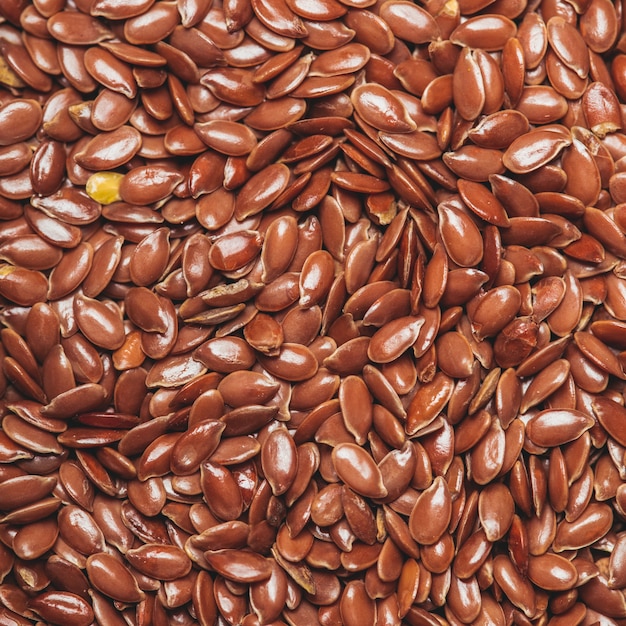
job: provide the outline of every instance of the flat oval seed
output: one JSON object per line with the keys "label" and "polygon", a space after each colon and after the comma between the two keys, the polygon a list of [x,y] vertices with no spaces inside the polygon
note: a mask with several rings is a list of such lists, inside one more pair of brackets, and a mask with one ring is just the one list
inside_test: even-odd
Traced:
{"label": "flat oval seed", "polygon": [[210,457],[219,445],[225,424],[216,420],[204,420],[190,428],[177,440],[172,449],[170,465],[173,472],[177,475],[190,475],[197,471],[203,461]]}
{"label": "flat oval seed", "polygon": [[265,477],[270,485],[275,496],[280,496],[287,491],[295,479],[298,468],[298,463],[296,447],[293,439],[285,428],[277,428],[271,432],[263,443],[261,449],[261,463]]}
{"label": "flat oval seed", "polygon": [[253,583],[266,580],[272,575],[272,568],[271,561],[257,553],[239,550],[222,549],[224,550],[210,551],[204,553],[206,559],[208,563],[215,571],[229,580],[241,583]]}
{"label": "flat oval seed", "polygon": [[512,173],[523,174],[533,171],[552,160],[567,146],[571,144],[571,140],[560,135],[540,128],[515,139],[506,150],[503,156],[503,163]]}
{"label": "flat oval seed", "polygon": [[378,130],[393,133],[400,133],[409,132],[416,129],[416,124],[409,116],[402,102],[387,89],[380,85],[373,83],[366,83],[353,89],[351,95],[351,100],[358,114],[369,124]]}
{"label": "flat oval seed", "polygon": [[559,552],[572,549],[577,550],[592,544],[602,538],[610,530],[613,519],[612,509],[605,503],[590,503],[582,514],[575,520],[571,522],[564,520],[558,524],[553,546],[554,552]]}
{"label": "flat oval seed", "polygon": [[486,88],[484,84],[480,66],[479,66],[476,58],[471,49],[466,47],[462,51],[453,71],[453,94],[454,104],[460,116],[469,121],[475,120],[484,109],[486,98]]}
{"label": "flat oval seed", "polygon": [[87,512],[74,505],[69,505],[62,508],[58,515],[59,532],[61,536],[69,545],[82,554],[87,555],[94,554],[103,550],[105,544],[104,535],[92,516]]}
{"label": "flat oval seed", "polygon": [[462,267],[473,267],[481,261],[483,256],[483,243],[481,233],[471,218],[460,210],[453,206],[445,203],[440,203],[437,208],[439,217],[439,228],[443,242],[449,257],[453,262]]}
{"label": "flat oval seed", "polygon": [[318,362],[311,350],[301,344],[283,343],[280,348],[278,354],[274,357],[267,356],[259,357],[259,361],[268,372],[273,375],[284,380],[295,382],[306,380],[315,375],[318,369]]}
{"label": "flat oval seed", "polygon": [[37,595],[28,601],[28,607],[34,611],[45,620],[57,624],[68,624],[68,626],[88,626],[93,623],[94,617],[94,613],[91,607],[87,601],[79,596],[70,592],[64,591],[47,591]]}
{"label": "flat oval seed", "polygon": [[5,103],[0,109],[0,145],[7,146],[14,144],[29,138],[34,135],[42,120],[42,112],[40,104],[34,100],[16,98]]}
{"label": "flat oval seed", "polygon": [[332,455],[333,464],[338,475],[351,489],[363,496],[373,498],[384,498],[387,494],[387,490],[384,486],[381,474],[372,457],[363,448],[351,443],[342,443],[333,448]]}
{"label": "flat oval seed", "polygon": [[521,575],[509,557],[505,555],[499,555],[495,557],[493,570],[494,578],[500,586],[507,597],[512,603],[523,611],[525,615],[529,617],[533,616],[536,610],[536,604],[537,600],[535,591],[529,581]]}
{"label": "flat oval seed", "polygon": [[380,7],[379,15],[389,27],[395,36],[402,40],[416,44],[423,44],[435,40],[440,33],[438,24],[426,10],[419,6],[404,0],[389,0]]}
{"label": "flat oval seed", "polygon": [[580,78],[586,78],[589,71],[589,56],[587,51],[587,47],[582,36],[579,31],[564,18],[560,16],[553,16],[547,22],[547,34],[548,40],[552,48],[566,66],[576,72]]}
{"label": "flat oval seed", "polygon": [[456,44],[473,48],[481,48],[487,51],[494,51],[501,50],[509,39],[515,36],[517,28],[514,22],[505,16],[493,13],[472,17],[457,26],[450,34],[450,41]]}
{"label": "flat oval seed", "polygon": [[75,160],[80,166],[90,170],[98,171],[103,170],[112,170],[131,160],[140,149],[142,142],[141,134],[134,127],[123,125],[117,129],[110,132],[99,133],[85,145],[83,149],[73,155]]}
{"label": "flat oval seed", "polygon": [[389,322],[385,325],[373,335],[368,347],[368,356],[374,363],[389,363],[400,357],[417,340],[420,330],[424,323],[424,318],[420,316],[406,316]]}
{"label": "flat oval seed", "polygon": [[533,443],[541,447],[554,447],[575,440],[594,425],[594,421],[592,417],[574,409],[546,409],[538,413],[527,423],[526,434]]}
{"label": "flat oval seed", "polygon": [[106,553],[93,554],[87,559],[86,566],[87,574],[91,583],[101,592],[113,599],[126,603],[139,603],[145,596],[138,586],[136,579],[128,569],[116,558]]}
{"label": "flat oval seed", "polygon": [[165,581],[174,580],[187,575],[191,569],[192,564],[185,552],[176,546],[157,543],[147,543],[139,547],[128,550],[125,556],[131,566],[150,577]]}
{"label": "flat oval seed", "polygon": [[335,265],[332,257],[326,250],[318,250],[309,255],[303,265],[299,281],[300,289],[300,298],[299,302],[302,307],[310,307],[321,303],[327,296],[332,284],[334,277]]}
{"label": "flat oval seed", "polygon": [[578,577],[578,573],[575,566],[568,559],[556,554],[546,554],[538,556],[530,556],[528,566],[528,576],[531,581],[540,588],[549,591],[566,591],[573,588],[576,584]]}
{"label": "flat oval seed", "polygon": [[97,300],[78,295],[74,300],[74,314],[78,325],[84,335],[94,344],[106,349],[115,350],[123,344],[125,336],[121,314],[117,306],[112,308]]}
{"label": "flat oval seed", "polygon": [[620,404],[607,397],[597,396],[592,403],[593,410],[598,420],[607,433],[622,446],[626,440],[626,431],[624,427],[624,419],[626,416],[626,409]]}
{"label": "flat oval seed", "polygon": [[241,231],[224,235],[217,238],[213,243],[209,251],[208,257],[211,264],[215,269],[223,271],[232,271],[240,268],[251,262],[257,255],[260,251],[262,244],[262,239],[260,235],[257,231]]}
{"label": "flat oval seed", "polygon": [[286,189],[290,179],[290,170],[285,164],[277,163],[268,166],[250,178],[241,189],[237,195],[235,207],[235,217],[241,221],[262,211],[275,201]]}
{"label": "flat oval seed", "polygon": [[496,542],[505,536],[511,526],[515,509],[515,504],[508,488],[503,483],[491,483],[482,490],[479,496],[479,517],[487,539],[492,542]]}
{"label": "flat oval seed", "polygon": [[164,166],[148,165],[132,169],[122,180],[119,187],[119,194],[122,200],[131,204],[142,205],[151,204],[162,200],[171,194],[177,185],[183,181],[184,177],[178,170]]}
{"label": "flat oval seed", "polygon": [[243,156],[249,154],[257,144],[256,137],[250,128],[240,123],[226,120],[214,120],[209,122],[199,123],[194,125],[194,129],[200,138],[206,145],[223,154],[230,156]]}
{"label": "flat oval seed", "polygon": [[409,528],[411,535],[420,545],[431,545],[436,543],[445,531],[450,521],[452,510],[452,502],[447,482],[439,475],[428,488],[419,495],[411,512],[409,520]]}

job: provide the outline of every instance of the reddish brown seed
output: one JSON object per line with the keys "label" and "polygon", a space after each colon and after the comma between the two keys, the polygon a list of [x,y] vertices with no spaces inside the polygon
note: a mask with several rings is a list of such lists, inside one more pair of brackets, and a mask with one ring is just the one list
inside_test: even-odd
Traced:
{"label": "reddish brown seed", "polygon": [[[453,262],[462,267],[471,267],[476,265],[482,260],[483,252],[483,243],[481,235],[471,217],[451,204],[440,203],[437,208],[439,217],[439,230],[448,255]],[[470,196],[475,192],[466,188],[466,194]],[[482,202],[476,197],[473,204]]]}
{"label": "reddish brown seed", "polygon": [[104,535],[93,518],[88,512],[81,510],[78,506],[68,505],[61,509],[58,516],[58,520],[60,535],[69,545],[82,554],[88,555],[101,552],[104,547]]}
{"label": "reddish brown seed", "polygon": [[373,459],[363,448],[351,443],[341,443],[332,450],[332,458],[335,469],[342,480],[356,492],[366,497],[377,498],[384,498],[388,493],[384,486],[380,472]]}
{"label": "reddish brown seed", "polygon": [[42,119],[42,113],[41,106],[35,100],[21,99],[13,99],[3,105],[0,109],[0,145],[7,146],[24,140],[29,138],[34,134]]}
{"label": "reddish brown seed", "polygon": [[558,524],[556,534],[553,545],[554,551],[559,552],[570,549],[578,549],[590,545],[605,535],[611,527],[613,516],[612,511],[609,506],[603,503],[590,503],[584,513],[575,520],[571,522],[564,520]]}
{"label": "reddish brown seed", "polygon": [[223,120],[216,120],[195,125],[194,129],[205,144],[221,153],[231,156],[241,156],[249,154],[257,143],[254,133],[248,128],[240,123]]}
{"label": "reddish brown seed", "polygon": [[119,601],[133,603],[139,602],[144,598],[144,594],[139,588],[135,579],[127,568],[113,556],[105,553],[100,553],[89,556],[86,564],[88,577],[91,582],[99,591],[112,598]]}
{"label": "reddish brown seed", "polygon": [[507,148],[512,141],[528,131],[529,126],[528,121],[523,114],[518,111],[511,109],[506,109],[491,114],[481,119],[468,133],[473,142],[485,148],[498,148],[503,149]]}
{"label": "reddish brown seed", "polygon": [[526,433],[530,440],[537,445],[548,447],[558,446],[578,438],[594,424],[593,418],[579,411],[571,409],[546,409],[536,414],[527,424]]}
{"label": "reddish brown seed", "polygon": [[272,570],[271,561],[254,552],[239,550],[225,550],[210,551],[205,553],[205,557],[211,568],[226,578],[235,582],[246,583],[252,583],[266,580],[272,575]]}
{"label": "reddish brown seed", "polygon": [[185,553],[179,548],[173,545],[154,544],[146,543],[140,547],[127,551],[126,558],[131,565],[142,573],[160,580],[174,580],[186,575],[190,571],[192,563]]}
{"label": "reddish brown seed", "polygon": [[[501,199],[499,198],[495,189],[492,194],[485,186],[475,182],[461,179],[458,183],[459,192],[463,200],[472,211],[482,219],[497,226],[504,227],[509,224],[509,218]],[[494,181],[491,177],[489,181]],[[493,178],[497,178],[496,174]]]}
{"label": "reddish brown seed", "polygon": [[191,474],[198,470],[202,462],[211,456],[219,444],[222,433],[226,425],[221,422],[210,420],[204,420],[190,428],[177,440],[172,449],[170,465],[173,472],[178,475],[186,475]]}
{"label": "reddish brown seed", "polygon": [[124,340],[124,332],[121,314],[117,306],[108,307],[99,301],[83,296],[74,299],[74,312],[78,326],[86,337],[96,345],[113,350],[120,347]]}
{"label": "reddish brown seed", "polygon": [[426,382],[418,389],[409,406],[407,412],[407,421],[405,427],[408,435],[411,436],[430,425],[436,418],[447,404],[451,397],[454,390],[454,384],[451,378],[442,372],[437,372],[430,381]]}
{"label": "reddish brown seed", "polygon": [[304,307],[310,307],[321,303],[326,297],[333,281],[335,268],[334,262],[331,256],[327,251],[319,250],[309,255],[303,265],[300,277],[300,305]]}
{"label": "reddish brown seed", "polygon": [[623,419],[625,411],[624,407],[609,398],[599,396],[594,399],[592,404],[593,410],[598,420],[603,427],[612,438],[623,446],[626,438],[623,428]]}
{"label": "reddish brown seed", "polygon": [[56,480],[52,477],[28,476],[16,476],[0,483],[0,495],[2,499],[4,510],[9,510],[21,507],[37,501],[50,493],[56,484]]}
{"label": "reddish brown seed", "polygon": [[235,215],[237,219],[241,220],[259,213],[273,202],[285,191],[290,179],[290,171],[286,165],[277,163],[268,166],[250,178],[245,184],[238,194],[235,206]]}
{"label": "reddish brown seed", "polygon": [[511,560],[506,555],[497,555],[493,562],[493,574],[494,578],[512,604],[521,609],[526,616],[530,617],[535,613],[537,600],[534,589],[528,580],[522,577],[515,567]]}
{"label": "reddish brown seed", "polygon": [[405,133],[416,129],[415,123],[408,115],[404,106],[400,100],[384,87],[373,83],[367,83],[354,89],[351,95],[352,102],[356,110],[364,120],[378,130],[393,133]]}
{"label": "reddish brown seed", "polygon": [[371,360],[376,363],[388,363],[400,357],[417,339],[420,329],[424,323],[424,319],[419,316],[406,316],[389,322],[374,334],[368,346],[368,355]]}
{"label": "reddish brown seed", "polygon": [[452,507],[451,496],[446,481],[439,475],[429,488],[422,492],[416,501],[409,519],[409,528],[412,536],[419,544],[432,545],[442,536],[450,521]]}
{"label": "reddish brown seed", "polygon": [[[477,295],[477,306],[471,316],[472,331],[475,337],[479,339],[496,334],[498,331],[503,329],[513,318],[518,311],[521,303],[521,297],[518,290],[511,286],[506,285],[501,287],[497,287],[488,291],[483,297]],[[499,311],[497,316],[491,315],[494,308]]]}
{"label": "reddish brown seed", "polygon": [[479,501],[478,505],[479,517],[487,539],[492,542],[495,542],[502,538],[508,531],[513,521],[514,507],[514,502],[510,492],[502,483],[491,483],[482,490],[479,496]]}
{"label": "reddish brown seed", "polygon": [[547,21],[547,32],[548,40],[552,48],[563,62],[566,65],[576,72],[582,79],[587,76],[589,69],[589,58],[586,50],[586,46],[581,34],[567,21],[562,17],[558,16],[554,16]]}
{"label": "reddish brown seed", "polygon": [[261,446],[261,462],[265,476],[272,488],[272,492],[277,496],[284,494],[291,486],[295,479],[298,468],[297,453],[294,441],[285,428],[278,428],[271,432]]}
{"label": "reddish brown seed", "polygon": [[72,626],[88,626],[94,621],[94,613],[90,605],[86,600],[75,594],[64,591],[44,591],[28,601],[28,606],[44,619],[52,623],[62,624],[72,624]]}
{"label": "reddish brown seed", "polygon": [[148,204],[162,200],[171,194],[176,186],[183,180],[183,176],[179,172],[172,168],[147,165],[135,168],[124,176],[120,184],[119,193],[122,200],[131,204],[142,205]]}
{"label": "reddish brown seed", "polygon": [[488,51],[501,50],[509,39],[515,36],[517,28],[513,21],[502,15],[494,13],[469,18],[454,29],[450,35],[450,39],[453,43],[472,48],[481,48]]}
{"label": "reddish brown seed", "polygon": [[523,174],[535,170],[555,158],[563,148],[570,144],[571,140],[564,137],[558,133],[545,130],[538,129],[519,137],[512,142],[505,152],[503,158],[504,165],[514,173]]}
{"label": "reddish brown seed", "polygon": [[272,357],[259,357],[260,361],[267,371],[281,379],[294,382],[306,380],[314,376],[318,369],[318,363],[310,349],[300,344],[283,343],[277,355]]}
{"label": "reddish brown seed", "polygon": [[395,36],[406,41],[416,44],[422,44],[436,39],[439,34],[439,28],[436,22],[433,18],[425,9],[404,0],[389,0],[380,7],[380,16],[389,26]]}
{"label": "reddish brown seed", "polygon": [[111,132],[98,134],[85,145],[83,149],[74,155],[76,162],[83,167],[94,171],[114,169],[127,162],[135,155],[141,146],[141,135],[137,130],[129,126],[123,125]]}
{"label": "reddish brown seed", "polygon": [[486,89],[483,80],[480,68],[475,56],[469,47],[464,47],[454,69],[452,86],[454,103],[457,110],[464,119],[471,121],[476,119],[482,111],[485,105],[485,93]]}

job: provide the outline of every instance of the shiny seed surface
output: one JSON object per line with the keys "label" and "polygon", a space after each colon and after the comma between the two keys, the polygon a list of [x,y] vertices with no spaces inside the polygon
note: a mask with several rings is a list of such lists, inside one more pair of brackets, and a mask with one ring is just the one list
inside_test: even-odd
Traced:
{"label": "shiny seed surface", "polygon": [[606,0],[495,0],[222,0],[21,0],[0,6],[0,623],[78,625],[364,624],[619,625],[625,620],[626,437],[626,138],[626,47],[623,3]]}

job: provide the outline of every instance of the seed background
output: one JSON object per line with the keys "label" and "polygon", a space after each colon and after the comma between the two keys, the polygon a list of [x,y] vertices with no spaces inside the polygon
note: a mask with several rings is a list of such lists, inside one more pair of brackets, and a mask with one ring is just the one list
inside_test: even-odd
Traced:
{"label": "seed background", "polygon": [[626,618],[624,351],[626,347],[624,112],[626,74],[623,3],[606,0],[459,0],[415,2],[400,0],[177,0],[2,0],[0,4],[0,408],[0,624],[93,624],[622,624]]}

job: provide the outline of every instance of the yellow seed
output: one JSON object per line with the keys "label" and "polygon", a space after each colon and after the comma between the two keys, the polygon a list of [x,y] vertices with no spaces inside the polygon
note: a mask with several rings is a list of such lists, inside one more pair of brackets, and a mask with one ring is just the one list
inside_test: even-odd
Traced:
{"label": "yellow seed", "polygon": [[7,87],[20,88],[25,87],[25,84],[21,79],[6,62],[0,55],[0,83],[6,85]]}
{"label": "yellow seed", "polygon": [[86,192],[90,197],[101,204],[106,205],[122,200],[119,191],[121,182],[124,176],[123,174],[115,172],[103,171],[105,172],[97,172],[91,175],[87,181],[86,186]]}
{"label": "yellow seed", "polygon": [[381,193],[369,195],[366,201],[366,205],[370,215],[376,219],[380,225],[389,225],[397,213],[397,204],[392,193],[387,192],[383,192]]}

